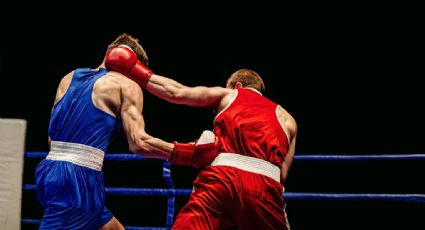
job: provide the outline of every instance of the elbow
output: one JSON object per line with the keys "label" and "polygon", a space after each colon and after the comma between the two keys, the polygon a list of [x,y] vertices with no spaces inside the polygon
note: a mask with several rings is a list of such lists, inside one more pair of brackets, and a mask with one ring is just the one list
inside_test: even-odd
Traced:
{"label": "elbow", "polygon": [[180,97],[178,92],[175,90],[167,90],[166,92],[162,92],[160,93],[153,91],[152,93],[160,98],[172,103],[176,103],[178,102]]}
{"label": "elbow", "polygon": [[179,88],[174,90],[170,92],[169,93],[169,100],[174,103],[178,102],[182,100],[184,94],[183,93],[181,89],[182,88]]}
{"label": "elbow", "polygon": [[143,144],[139,145],[136,145],[129,147],[129,150],[133,153],[140,155],[147,156],[145,155],[149,155],[149,154],[152,150],[145,145]]}
{"label": "elbow", "polygon": [[284,164],[281,169],[281,183],[287,182],[286,181],[288,175],[289,169],[289,167],[288,167]]}
{"label": "elbow", "polygon": [[179,100],[179,96],[178,92],[174,91],[172,92],[170,92],[169,95],[168,100],[171,102],[177,102]]}
{"label": "elbow", "polygon": [[173,103],[178,103],[185,99],[187,96],[187,92],[188,87],[181,85],[173,85],[173,87],[168,88],[167,93],[167,98],[164,98]]}
{"label": "elbow", "polygon": [[129,149],[132,153],[139,154],[141,152],[141,148],[139,146],[135,145],[131,145],[130,144]]}
{"label": "elbow", "polygon": [[282,172],[281,175],[281,183],[287,182],[286,181],[287,177],[287,173],[286,172]]}
{"label": "elbow", "polygon": [[148,150],[145,143],[144,142],[139,140],[140,141],[133,141],[129,146],[129,150],[133,153],[141,155],[143,155],[143,153],[148,151]]}
{"label": "elbow", "polygon": [[129,146],[129,149],[132,153],[140,155],[149,157],[153,157],[153,155],[151,155],[155,152],[155,148],[152,145],[147,142],[142,140],[137,140],[139,141],[133,142],[133,144]]}
{"label": "elbow", "polygon": [[130,135],[127,135],[128,144],[129,150],[133,153],[143,155],[143,153],[147,151],[148,150],[147,148],[148,146],[145,141],[147,139],[147,135],[142,129],[141,131],[130,133]]}

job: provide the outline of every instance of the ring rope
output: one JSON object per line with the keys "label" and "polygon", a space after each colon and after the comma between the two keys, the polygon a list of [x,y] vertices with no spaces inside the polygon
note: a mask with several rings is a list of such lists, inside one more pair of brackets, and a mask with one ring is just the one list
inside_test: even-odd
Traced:
{"label": "ring rope", "polygon": [[[325,201],[362,201],[362,200],[391,202],[400,203],[425,203],[425,194],[385,194],[363,193],[316,193],[294,192],[284,192],[283,197],[288,201],[308,200]],[[170,189],[148,188],[134,188],[112,187],[106,187],[106,193],[109,194],[128,195],[145,196],[189,196],[193,190],[190,189]],[[35,190],[35,185],[29,185],[27,184],[23,186],[23,190]]]}

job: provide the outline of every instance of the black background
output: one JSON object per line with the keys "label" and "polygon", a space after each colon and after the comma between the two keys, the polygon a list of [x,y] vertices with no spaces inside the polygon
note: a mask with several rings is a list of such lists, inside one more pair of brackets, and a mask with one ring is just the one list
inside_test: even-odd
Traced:
{"label": "black background", "polygon": [[[266,85],[266,96],[280,104],[292,114],[298,123],[297,154],[423,154],[425,147],[421,107],[423,103],[420,63],[419,52],[420,31],[416,14],[401,6],[390,5],[317,5],[287,6],[247,3],[235,6],[212,4],[190,4],[184,5],[167,3],[159,6],[144,5],[102,6],[91,8],[65,4],[61,6],[27,5],[1,9],[12,14],[7,17],[2,14],[1,57],[1,118],[25,118],[28,123],[26,151],[47,151],[47,130],[50,111],[58,83],[65,74],[77,67],[96,67],[101,63],[107,45],[124,31],[138,38],[150,57],[150,68],[157,74],[167,76],[187,85],[224,86],[229,74],[240,68],[249,68],[259,72]],[[423,162],[402,162],[357,164],[295,163],[286,184],[287,192],[425,193],[420,177],[424,175]],[[288,214],[294,229],[311,229],[315,227],[342,229],[355,226],[370,229],[377,227],[409,227],[404,229],[414,229],[419,222],[416,215],[423,210],[422,206],[389,203],[349,204],[334,202],[292,202],[288,201]],[[167,103],[145,92],[144,115],[147,133],[168,141],[192,141],[205,129],[212,129],[212,111]],[[135,198],[129,202],[127,197],[108,196],[110,209],[127,225],[164,226],[163,207],[148,204],[156,199],[162,204],[161,197]],[[137,186],[156,187],[165,186],[152,173],[162,165],[153,159],[150,164],[142,165],[105,163],[105,181],[112,186]],[[190,188],[197,171],[190,168],[172,167],[177,187]],[[40,218],[32,194],[24,191],[23,218]],[[128,152],[125,140],[116,137],[109,149],[109,153]],[[24,183],[33,183],[33,169],[37,162],[26,161]],[[134,212],[152,214],[144,222]],[[181,206],[185,201],[185,197],[177,199]],[[27,206],[36,207],[29,212]]]}

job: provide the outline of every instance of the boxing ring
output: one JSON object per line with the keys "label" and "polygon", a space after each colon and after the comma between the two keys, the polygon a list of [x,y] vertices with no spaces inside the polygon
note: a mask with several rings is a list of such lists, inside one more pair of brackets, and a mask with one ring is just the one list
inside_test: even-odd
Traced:
{"label": "boxing ring", "polygon": [[[170,164],[164,160],[160,160],[162,163],[162,176],[167,188],[146,188],[124,187],[108,187],[105,181],[106,193],[109,195],[119,194],[125,196],[145,196],[149,197],[158,196],[166,196],[166,212],[163,216],[165,222],[165,226],[153,226],[149,227],[139,226],[130,226],[123,223],[127,229],[133,230],[150,229],[170,229],[176,214],[175,198],[181,196],[189,196],[192,190],[188,189],[176,188],[171,175]],[[363,202],[384,202],[404,204],[414,204],[425,205],[425,194],[369,193],[330,193],[308,192],[285,192],[283,196],[287,203],[294,201],[329,201],[354,202],[358,201]],[[396,162],[407,161],[416,161],[425,162],[425,154],[406,154],[400,155],[393,154],[389,155],[295,155],[294,164],[302,162],[313,163],[341,162],[360,163],[365,162],[372,163],[386,161],[392,161]],[[110,153],[105,155],[105,162],[114,161],[139,161],[141,164],[148,159],[136,154],[120,153]],[[45,152],[25,152],[25,160],[32,159],[42,159],[48,154]],[[32,218],[22,218],[20,223],[30,225],[38,225],[41,219]],[[35,185],[23,183],[23,190],[28,191],[35,190]]]}

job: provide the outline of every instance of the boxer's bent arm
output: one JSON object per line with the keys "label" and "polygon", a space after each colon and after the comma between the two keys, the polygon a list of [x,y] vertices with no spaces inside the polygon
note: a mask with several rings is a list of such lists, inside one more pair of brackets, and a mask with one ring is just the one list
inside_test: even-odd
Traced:
{"label": "boxer's bent arm", "polygon": [[219,104],[222,98],[227,94],[232,92],[232,90],[221,87],[209,87],[201,86],[189,87],[182,84],[172,79],[159,75],[153,74],[150,79],[146,87],[147,90],[156,96],[157,96],[172,103],[181,104],[197,107],[201,107],[216,108]]}
{"label": "boxer's bent arm", "polygon": [[288,151],[286,155],[283,163],[281,169],[281,181],[282,183],[286,181],[288,174],[290,168],[292,164],[294,158],[296,141],[296,136],[292,138]]}
{"label": "boxer's bent arm", "polygon": [[134,153],[144,155],[149,157],[166,158],[168,159],[173,149],[174,145],[157,138],[152,137],[145,132],[145,123],[142,115],[143,101],[143,95],[139,86],[135,83],[129,80],[128,82],[121,86],[121,92],[122,103],[121,110],[121,116],[124,130],[126,134],[130,150]]}
{"label": "boxer's bent arm", "polygon": [[278,113],[278,117],[286,127],[289,133],[289,137],[290,141],[288,150],[281,168],[281,178],[282,183],[286,181],[288,174],[294,158],[296,142],[297,132],[297,124],[294,118],[285,110],[281,107],[280,106]]}

